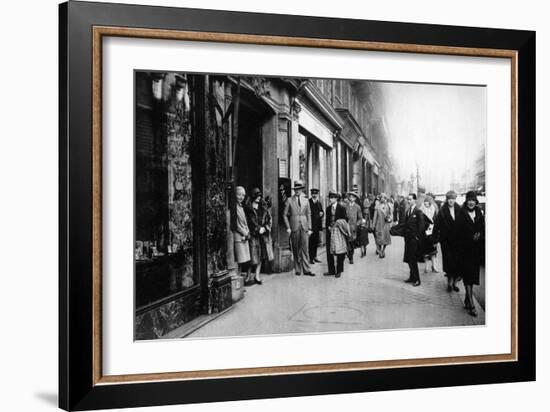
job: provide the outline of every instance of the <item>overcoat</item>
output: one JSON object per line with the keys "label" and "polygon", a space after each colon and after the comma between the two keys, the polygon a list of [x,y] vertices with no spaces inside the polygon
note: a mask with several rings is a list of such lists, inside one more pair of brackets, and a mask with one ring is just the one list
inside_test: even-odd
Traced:
{"label": "overcoat", "polygon": [[346,208],[341,205],[338,203],[336,203],[335,214],[335,216],[332,215],[332,207],[331,205],[327,206],[325,214],[325,227],[328,232],[332,226],[337,220],[342,219],[347,219],[347,217]]}
{"label": "overcoat", "polygon": [[390,234],[391,220],[393,220],[392,211],[391,207],[387,202],[386,204],[382,204],[375,208],[373,222],[376,243],[379,245],[387,245],[391,244],[391,238]]}
{"label": "overcoat", "polygon": [[233,235],[235,260],[238,264],[248,262],[250,259],[249,239],[250,231],[248,225],[245,208],[234,203],[231,208],[230,215],[231,216],[230,225]]}
{"label": "overcoat", "polygon": [[456,226],[458,245],[460,268],[461,275],[465,284],[470,285],[474,284],[479,285],[479,273],[485,250],[485,221],[484,216],[480,208],[477,205],[474,209],[475,213],[474,219],[471,218],[466,207],[463,206],[457,218]]}
{"label": "overcoat", "polygon": [[[337,202],[336,205],[334,214],[333,214],[331,205],[328,205],[325,212],[325,221],[326,239],[326,243],[327,255],[331,254],[335,254],[332,247],[332,235],[333,229],[336,225],[336,222],[342,220],[346,221],[347,217],[346,208]],[[342,247],[338,247],[338,254],[347,253],[347,245],[344,252]],[[342,238],[338,239],[341,243]]]}
{"label": "overcoat", "polygon": [[345,219],[338,219],[332,227],[331,230],[331,234],[330,238],[331,242],[330,247],[330,253],[335,255],[347,253],[348,251],[348,245],[349,239],[351,235],[350,231],[350,227],[348,223]]}
{"label": "overcoat", "polygon": [[435,220],[434,230],[434,234],[440,243],[442,252],[443,270],[447,277],[458,277],[460,276],[458,264],[458,250],[457,227],[456,222],[461,210],[460,206],[456,202],[453,206],[454,214],[454,218],[452,217],[449,205],[444,202]]}
{"label": "overcoat", "polygon": [[[436,255],[437,251],[437,243],[438,241],[435,230],[433,230],[435,226],[435,221],[437,218],[437,211],[433,218],[430,217],[424,213],[424,229],[422,233],[421,242],[421,252],[422,256],[427,257],[431,256]],[[427,233],[431,225],[432,227],[432,233]]]}
{"label": "overcoat", "polygon": [[311,215],[311,230],[314,232],[318,232],[322,230],[322,225],[323,207],[320,200],[314,202],[313,199],[309,199],[309,203]]}
{"label": "overcoat", "polygon": [[[274,258],[271,234],[272,220],[268,208],[261,204],[256,210],[249,204],[245,209],[251,237],[249,242],[251,263],[256,264],[260,263],[264,259],[271,261]],[[260,234],[260,230],[262,227],[265,229],[264,233]]]}
{"label": "overcoat", "polygon": [[349,225],[350,233],[350,242],[354,242],[357,236],[357,231],[358,223],[362,220],[363,216],[362,214],[361,207],[355,202],[353,203],[349,203],[346,208],[347,220]]}
{"label": "overcoat", "polygon": [[416,261],[423,261],[421,254],[420,243],[425,224],[424,221],[424,214],[416,207],[411,211],[409,207],[405,213],[404,222],[392,227],[390,231],[392,235],[403,236],[405,241],[405,244],[403,261],[407,263],[412,263]]}

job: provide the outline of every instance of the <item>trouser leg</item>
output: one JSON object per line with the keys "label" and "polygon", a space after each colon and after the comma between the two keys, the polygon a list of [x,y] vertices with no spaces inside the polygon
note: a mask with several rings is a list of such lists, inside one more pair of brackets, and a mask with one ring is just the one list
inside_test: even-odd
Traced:
{"label": "trouser leg", "polygon": [[300,234],[299,239],[300,265],[301,263],[302,273],[308,273],[311,271],[309,261],[309,246],[308,242],[309,240],[309,236],[305,230],[300,230],[298,233]]}
{"label": "trouser leg", "polygon": [[416,260],[413,262],[408,262],[409,267],[410,271],[410,277],[413,281],[417,282],[416,281],[420,280],[419,275],[418,263]]}
{"label": "trouser leg", "polygon": [[330,252],[331,237],[330,232],[328,229],[326,232],[326,253],[327,257],[328,273],[331,275],[335,275],[336,272],[335,269],[334,255]]}
{"label": "trouser leg", "polygon": [[317,258],[317,250],[319,239],[319,232],[317,231],[313,231],[311,235],[309,237],[309,257],[312,261]]}
{"label": "trouser leg", "polygon": [[292,244],[292,251],[294,263],[294,268],[296,273],[301,273],[301,267],[299,257],[300,259],[299,238],[300,231],[292,231],[291,234],[290,240]]}
{"label": "trouser leg", "polygon": [[344,266],[345,254],[338,254],[337,257],[337,269],[336,267],[337,273],[342,273],[343,271]]}

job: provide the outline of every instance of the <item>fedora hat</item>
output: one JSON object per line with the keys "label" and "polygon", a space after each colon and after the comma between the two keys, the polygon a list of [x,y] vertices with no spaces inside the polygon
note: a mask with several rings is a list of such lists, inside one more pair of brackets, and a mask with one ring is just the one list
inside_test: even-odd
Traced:
{"label": "fedora hat", "polygon": [[357,200],[359,198],[358,187],[355,183],[353,186],[353,187],[352,191],[347,192],[348,197],[349,196],[352,195],[356,197]]}
{"label": "fedora hat", "polygon": [[304,182],[301,180],[295,180],[294,182],[293,189],[301,189],[305,188]]}

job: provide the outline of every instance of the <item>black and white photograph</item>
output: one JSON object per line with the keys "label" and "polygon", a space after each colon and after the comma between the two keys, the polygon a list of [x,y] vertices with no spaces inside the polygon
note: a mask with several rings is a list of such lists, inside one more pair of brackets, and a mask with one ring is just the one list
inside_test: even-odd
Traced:
{"label": "black and white photograph", "polygon": [[134,230],[135,297],[134,340],[140,340],[305,334],[449,327],[483,327],[485,323],[485,236],[486,204],[491,195],[485,184],[487,126],[486,86],[471,84],[411,83],[374,80],[281,77],[253,74],[202,73],[134,70],[135,225]]}

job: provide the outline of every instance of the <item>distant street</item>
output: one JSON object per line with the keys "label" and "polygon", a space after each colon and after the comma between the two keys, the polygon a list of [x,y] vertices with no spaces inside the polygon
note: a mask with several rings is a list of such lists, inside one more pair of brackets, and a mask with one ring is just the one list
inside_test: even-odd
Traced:
{"label": "distant street", "polygon": [[[192,338],[219,336],[232,336],[362,330],[426,327],[461,326],[484,325],[485,313],[482,306],[477,302],[478,317],[472,317],[463,309],[464,287],[460,282],[460,293],[447,293],[446,288],[446,279],[442,273],[424,273],[424,265],[420,264],[421,287],[413,287],[403,281],[408,277],[408,266],[402,262],[403,252],[403,238],[392,236],[392,244],[386,250],[386,259],[380,259],[375,254],[375,248],[371,237],[371,243],[367,248],[367,257],[360,258],[359,248],[355,254],[355,264],[351,265],[346,260],[344,274],[340,279],[323,275],[327,270],[324,247],[319,249],[323,263],[314,265],[315,277],[297,276],[290,272],[262,276],[263,284],[246,288],[245,297],[231,310],[195,331],[188,336]],[[441,253],[438,257],[441,267]]]}

